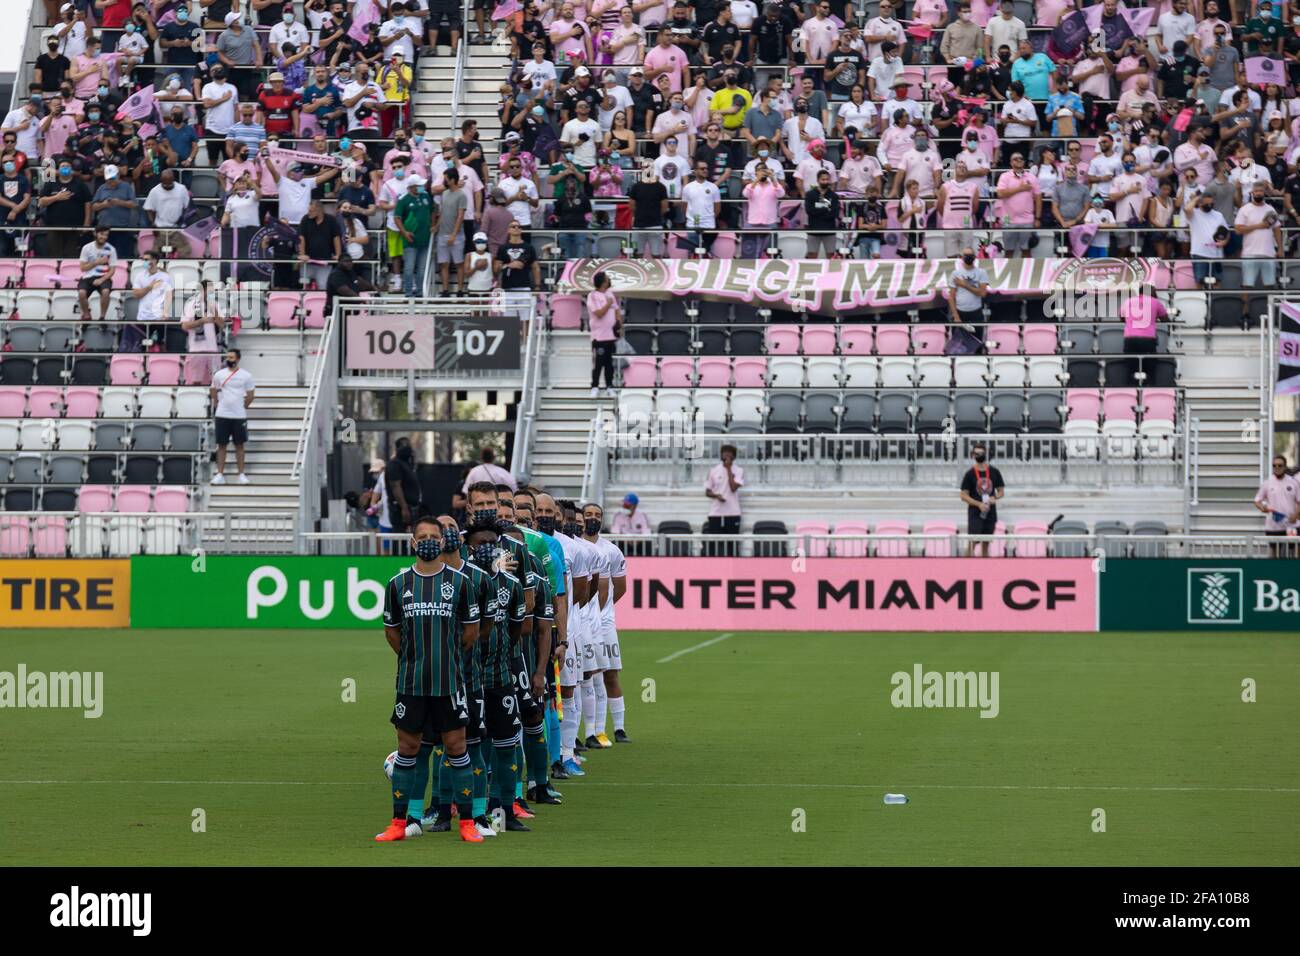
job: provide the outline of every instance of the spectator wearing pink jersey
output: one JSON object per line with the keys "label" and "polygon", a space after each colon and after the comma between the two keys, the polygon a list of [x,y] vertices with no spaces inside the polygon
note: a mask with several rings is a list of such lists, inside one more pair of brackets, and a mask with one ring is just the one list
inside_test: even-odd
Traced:
{"label": "spectator wearing pink jersey", "polygon": [[831,18],[831,5],[828,0],[819,0],[816,6],[814,17],[803,22],[802,26],[807,62],[809,66],[824,67],[826,58],[836,47],[839,29]]}
{"label": "spectator wearing pink jersey", "polygon": [[[775,229],[779,216],[779,204],[784,195],[784,189],[774,178],[766,165],[761,163],[755,166],[753,181],[746,184],[742,190],[746,203],[747,226],[751,229]],[[773,237],[768,233],[745,234],[742,239],[742,258],[759,258],[763,251],[775,245]]]}
{"label": "spectator wearing pink jersey", "polygon": [[616,297],[610,290],[610,281],[607,273],[599,272],[592,278],[593,289],[586,297],[593,356],[591,397],[598,397],[601,393],[598,385],[602,372],[604,376],[606,396],[613,393],[613,366],[616,344],[622,333],[622,318],[620,305]]}
{"label": "spectator wearing pink jersey", "polygon": [[[900,166],[902,158],[913,146],[913,129],[906,111],[899,109],[890,119],[892,124],[883,131],[878,144],[876,154],[884,172],[896,177],[896,172]],[[891,194],[896,195],[896,179],[891,185]]]}
{"label": "spectator wearing pink jersey", "polygon": [[930,145],[929,136],[923,127],[912,127],[912,147],[902,154],[899,160],[892,193],[895,197],[901,194],[903,184],[914,181],[917,183],[919,196],[928,199],[933,199],[942,180],[942,162],[937,151]]}
{"label": "spectator wearing pink jersey", "polygon": [[[1125,354],[1140,355],[1156,353],[1158,344],[1157,323],[1163,321],[1168,322],[1168,312],[1163,303],[1156,297],[1154,287],[1145,284],[1138,293],[1125,299],[1119,310],[1119,317],[1124,323],[1123,348]],[[1130,382],[1136,383],[1135,375],[1141,366],[1141,359],[1129,359],[1127,365]]]}
{"label": "spectator wearing pink jersey", "polygon": [[644,65],[645,78],[647,82],[657,84],[659,75],[667,75],[671,92],[682,92],[685,86],[689,84],[688,57],[684,50],[673,43],[673,34],[667,30],[660,30],[656,45],[647,52]]}
{"label": "spectator wearing pink jersey", "polygon": [[1256,180],[1250,188],[1250,200],[1237,211],[1233,224],[1237,234],[1241,236],[1243,320],[1247,316],[1251,290],[1259,288],[1273,289],[1277,286],[1276,259],[1282,247],[1281,218],[1267,200],[1268,185],[1262,180]]}
{"label": "spectator wearing pink jersey", "polygon": [[955,259],[964,247],[974,245],[973,227],[976,221],[981,190],[980,179],[975,177],[954,178],[945,182],[940,189],[936,207],[945,247],[945,255]]}
{"label": "spectator wearing pink jersey", "polygon": [[567,2],[561,5],[559,12],[548,28],[548,35],[555,49],[556,60],[565,64],[584,62],[587,56],[586,35],[586,25],[575,17],[574,4]]}
{"label": "spectator wearing pink jersey", "polygon": [[[1265,535],[1272,537],[1280,537],[1295,533],[1300,524],[1300,483],[1295,475],[1289,473],[1288,462],[1284,456],[1278,455],[1272,459],[1271,474],[1261,485],[1254,499],[1254,506],[1265,515]],[[1274,557],[1280,557],[1281,548],[1274,546],[1272,552]],[[1294,557],[1294,549],[1289,549]]]}
{"label": "spectator wearing pink jersey", "polygon": [[652,533],[650,522],[645,513],[639,510],[639,496],[634,493],[629,493],[624,498],[622,504],[622,510],[613,517],[611,524],[611,531],[615,534],[631,534],[648,535]]}
{"label": "spectator wearing pink jersey", "polygon": [[1010,258],[1022,257],[1028,248],[1035,228],[1041,226],[1041,189],[1036,177],[1025,169],[1025,159],[1022,153],[1016,152],[1011,155],[1011,169],[1000,176],[997,182],[996,195],[1001,205],[1001,213],[1004,224],[1011,227],[1003,232],[1003,248]]}

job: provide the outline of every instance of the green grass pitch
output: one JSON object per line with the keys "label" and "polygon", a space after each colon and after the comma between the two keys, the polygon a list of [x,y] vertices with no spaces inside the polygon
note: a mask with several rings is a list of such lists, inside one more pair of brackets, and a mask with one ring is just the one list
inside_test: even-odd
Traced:
{"label": "green grass pitch", "polygon": [[[623,634],[630,745],[590,755],[587,778],[559,782],[565,806],[541,808],[531,834],[505,835],[475,847],[444,833],[390,846],[372,842],[391,812],[381,763],[395,745],[391,725],[393,658],[378,631],[0,632],[0,671],[104,671],[104,715],[95,720],[67,710],[0,710],[0,844],[10,865],[437,865],[441,864],[1294,865],[1300,862],[1300,642],[1288,634],[1105,634],[1101,635],[740,633],[661,663],[718,632]],[[917,664],[928,670],[999,671],[1000,715],[986,720],[970,709],[894,709],[889,675]],[[1257,681],[1257,703],[1242,702],[1242,679]],[[907,806],[883,806],[886,790],[907,793]],[[357,703],[342,702],[344,679],[356,679]],[[191,832],[193,809],[206,813],[206,833]],[[1093,809],[1105,810],[1105,833],[1093,832]],[[794,833],[797,811],[803,811],[807,830]]]}

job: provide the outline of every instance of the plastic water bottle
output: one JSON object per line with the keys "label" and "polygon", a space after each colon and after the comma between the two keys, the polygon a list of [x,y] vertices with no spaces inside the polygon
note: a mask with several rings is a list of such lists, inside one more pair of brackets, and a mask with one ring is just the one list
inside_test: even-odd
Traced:
{"label": "plastic water bottle", "polygon": [[907,796],[903,794],[887,793],[884,796],[884,803],[887,805],[907,804],[909,801]]}

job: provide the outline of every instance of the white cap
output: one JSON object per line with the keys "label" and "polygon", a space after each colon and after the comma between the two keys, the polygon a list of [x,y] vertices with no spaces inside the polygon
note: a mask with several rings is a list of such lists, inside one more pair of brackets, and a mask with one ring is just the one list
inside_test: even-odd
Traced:
{"label": "white cap", "polygon": [[119,173],[117,165],[109,164],[104,166],[103,172],[106,179],[112,179],[117,177]]}
{"label": "white cap", "polygon": [[473,235],[473,240],[475,243],[480,242],[488,242],[488,235],[484,232],[478,232]]}
{"label": "white cap", "polygon": [[413,186],[422,187],[426,185],[427,181],[423,178],[419,176],[413,176],[406,179],[405,183],[407,187]]}
{"label": "white cap", "polygon": [[576,68],[574,75],[577,77],[590,76],[590,72],[586,66],[580,66]]}
{"label": "white cap", "polygon": [[240,14],[233,12],[226,14],[224,21],[228,27],[240,19]]}
{"label": "white cap", "polygon": [[63,4],[60,8],[60,13],[65,13],[70,11],[74,9],[74,5],[70,2],[68,2]]}

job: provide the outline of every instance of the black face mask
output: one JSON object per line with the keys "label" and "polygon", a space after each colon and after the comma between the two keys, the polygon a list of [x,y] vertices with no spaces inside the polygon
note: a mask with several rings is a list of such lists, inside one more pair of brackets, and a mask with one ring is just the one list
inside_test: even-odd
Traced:
{"label": "black face mask", "polygon": [[422,561],[432,561],[437,558],[440,552],[440,540],[433,538],[427,538],[416,542],[414,548],[417,555]]}
{"label": "black face mask", "polygon": [[981,464],[985,462],[986,458],[986,454],[982,452],[978,452],[973,454],[973,459],[977,464]]}
{"label": "black face mask", "polygon": [[514,529],[515,526],[512,520],[499,517],[495,521],[494,526],[500,536],[504,538],[509,531]]}
{"label": "black face mask", "polygon": [[571,520],[566,520],[563,525],[562,529],[563,533],[571,537],[577,537],[581,535],[582,531],[582,527],[577,521]]}
{"label": "black face mask", "polygon": [[461,539],[458,531],[453,528],[444,528],[441,549],[445,553],[451,553],[459,551],[461,544]]}
{"label": "black face mask", "polygon": [[237,360],[231,360],[227,359],[224,364],[229,368],[234,368],[237,364]]}
{"label": "black face mask", "polygon": [[470,560],[477,566],[485,571],[491,571],[496,557],[497,544],[493,543],[482,543],[470,549]]}
{"label": "black face mask", "polygon": [[585,534],[593,536],[600,532],[602,523],[599,519],[586,519],[583,526]]}
{"label": "black face mask", "polygon": [[973,255],[963,255],[962,258],[963,263],[968,267],[973,265],[975,258]]}
{"label": "black face mask", "polygon": [[538,516],[536,524],[538,531],[546,535],[551,536],[555,533],[556,525],[554,517],[548,515],[546,516]]}
{"label": "black face mask", "polygon": [[413,449],[409,445],[398,450],[397,455],[398,460],[409,463],[413,460]]}
{"label": "black face mask", "polygon": [[493,508],[476,509],[473,513],[473,523],[476,525],[493,525],[496,520],[496,510]]}

